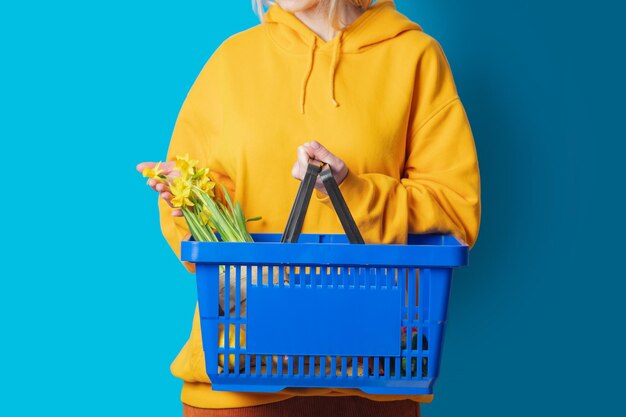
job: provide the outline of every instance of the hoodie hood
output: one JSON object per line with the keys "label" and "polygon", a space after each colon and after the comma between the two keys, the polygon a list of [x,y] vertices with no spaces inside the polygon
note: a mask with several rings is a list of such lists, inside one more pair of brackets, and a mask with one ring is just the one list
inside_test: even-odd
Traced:
{"label": "hoodie hood", "polygon": [[329,68],[328,83],[329,103],[337,108],[340,104],[335,95],[335,78],[336,70],[339,65],[342,55],[347,54],[359,53],[396,37],[404,32],[412,30],[421,31],[421,27],[396,10],[393,0],[380,0],[362,13],[354,22],[337,33],[333,39],[326,42],[301,21],[293,14],[284,10],[276,3],[272,4],[264,16],[263,21],[268,30],[271,37],[278,45],[289,53],[300,55],[308,61],[302,79],[300,89],[299,112],[304,115],[307,85],[314,66],[316,53],[327,51],[332,54]]}

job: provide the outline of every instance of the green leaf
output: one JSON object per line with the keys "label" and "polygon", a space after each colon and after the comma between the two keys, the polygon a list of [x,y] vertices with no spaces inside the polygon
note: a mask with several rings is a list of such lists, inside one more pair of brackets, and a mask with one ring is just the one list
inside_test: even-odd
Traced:
{"label": "green leaf", "polygon": [[252,239],[246,228],[245,220],[244,217],[242,209],[239,203],[237,202],[235,206],[235,215],[240,235],[247,241],[252,243]]}
{"label": "green leaf", "polygon": [[214,225],[224,241],[245,241],[243,238],[239,237],[229,220],[228,216],[220,207],[218,203],[197,187],[194,187],[196,194],[203,202],[211,216]]}
{"label": "green leaf", "polygon": [[222,190],[224,194],[226,200],[231,211],[232,212],[234,213],[234,207],[229,195],[224,185],[220,184]]}
{"label": "green leaf", "polygon": [[187,207],[182,208],[183,215],[186,221],[190,231],[192,235],[196,241],[207,241],[208,237],[203,231],[199,229],[197,224],[195,221],[193,213],[191,213]]}

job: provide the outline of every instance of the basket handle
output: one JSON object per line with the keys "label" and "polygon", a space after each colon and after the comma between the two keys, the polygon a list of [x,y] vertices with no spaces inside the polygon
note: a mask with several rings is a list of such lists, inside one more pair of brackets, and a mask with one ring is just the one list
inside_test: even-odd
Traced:
{"label": "basket handle", "polygon": [[363,244],[364,241],[336,182],[328,164],[320,163],[316,163],[309,161],[306,173],[300,185],[288,219],[286,227],[282,237],[281,242],[286,243],[295,243],[299,238],[317,177],[319,175],[327,191],[332,203],[350,243],[355,244]]}

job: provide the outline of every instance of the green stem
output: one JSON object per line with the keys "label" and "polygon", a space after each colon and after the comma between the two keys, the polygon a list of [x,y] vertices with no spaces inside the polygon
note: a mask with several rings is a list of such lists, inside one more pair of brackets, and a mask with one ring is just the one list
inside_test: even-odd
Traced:
{"label": "green stem", "polygon": [[[212,240],[211,237],[203,227],[199,223],[197,218],[195,214],[189,211],[189,208],[185,207],[182,210],[186,220],[190,228],[195,230],[198,235],[197,237],[202,241],[217,241],[214,239]],[[196,238],[195,234],[193,238]]]}
{"label": "green stem", "polygon": [[[201,204],[197,204],[194,208],[194,212],[198,221],[201,225],[202,229],[206,231],[210,238],[210,241],[217,242],[218,240],[214,233],[210,224],[205,224],[203,220],[201,215],[204,211]],[[208,218],[209,216],[205,214]]]}
{"label": "green stem", "polygon": [[196,187],[194,187],[195,194],[200,199],[211,216],[214,225],[222,237],[223,241],[246,241],[231,224],[228,218],[228,214],[223,212],[215,201],[207,196],[203,191]]}

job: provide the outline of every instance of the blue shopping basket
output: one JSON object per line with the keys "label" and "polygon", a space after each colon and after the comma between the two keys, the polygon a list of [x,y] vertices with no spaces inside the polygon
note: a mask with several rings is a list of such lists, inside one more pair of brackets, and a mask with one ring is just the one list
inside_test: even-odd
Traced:
{"label": "blue shopping basket", "polygon": [[[439,371],[453,267],[467,265],[469,249],[466,243],[451,235],[409,235],[407,244],[350,244],[360,237],[358,230],[348,230],[346,235],[306,234],[299,237],[298,243],[281,243],[298,237],[302,222],[298,219],[290,230],[291,221],[305,212],[312,185],[303,180],[285,234],[253,234],[253,243],[183,241],[181,259],[195,263],[202,338],[207,373],[215,390],[251,392],[276,392],[289,387],[306,388],[356,388],[370,394],[431,394]],[[325,181],[329,195],[339,191]]]}

